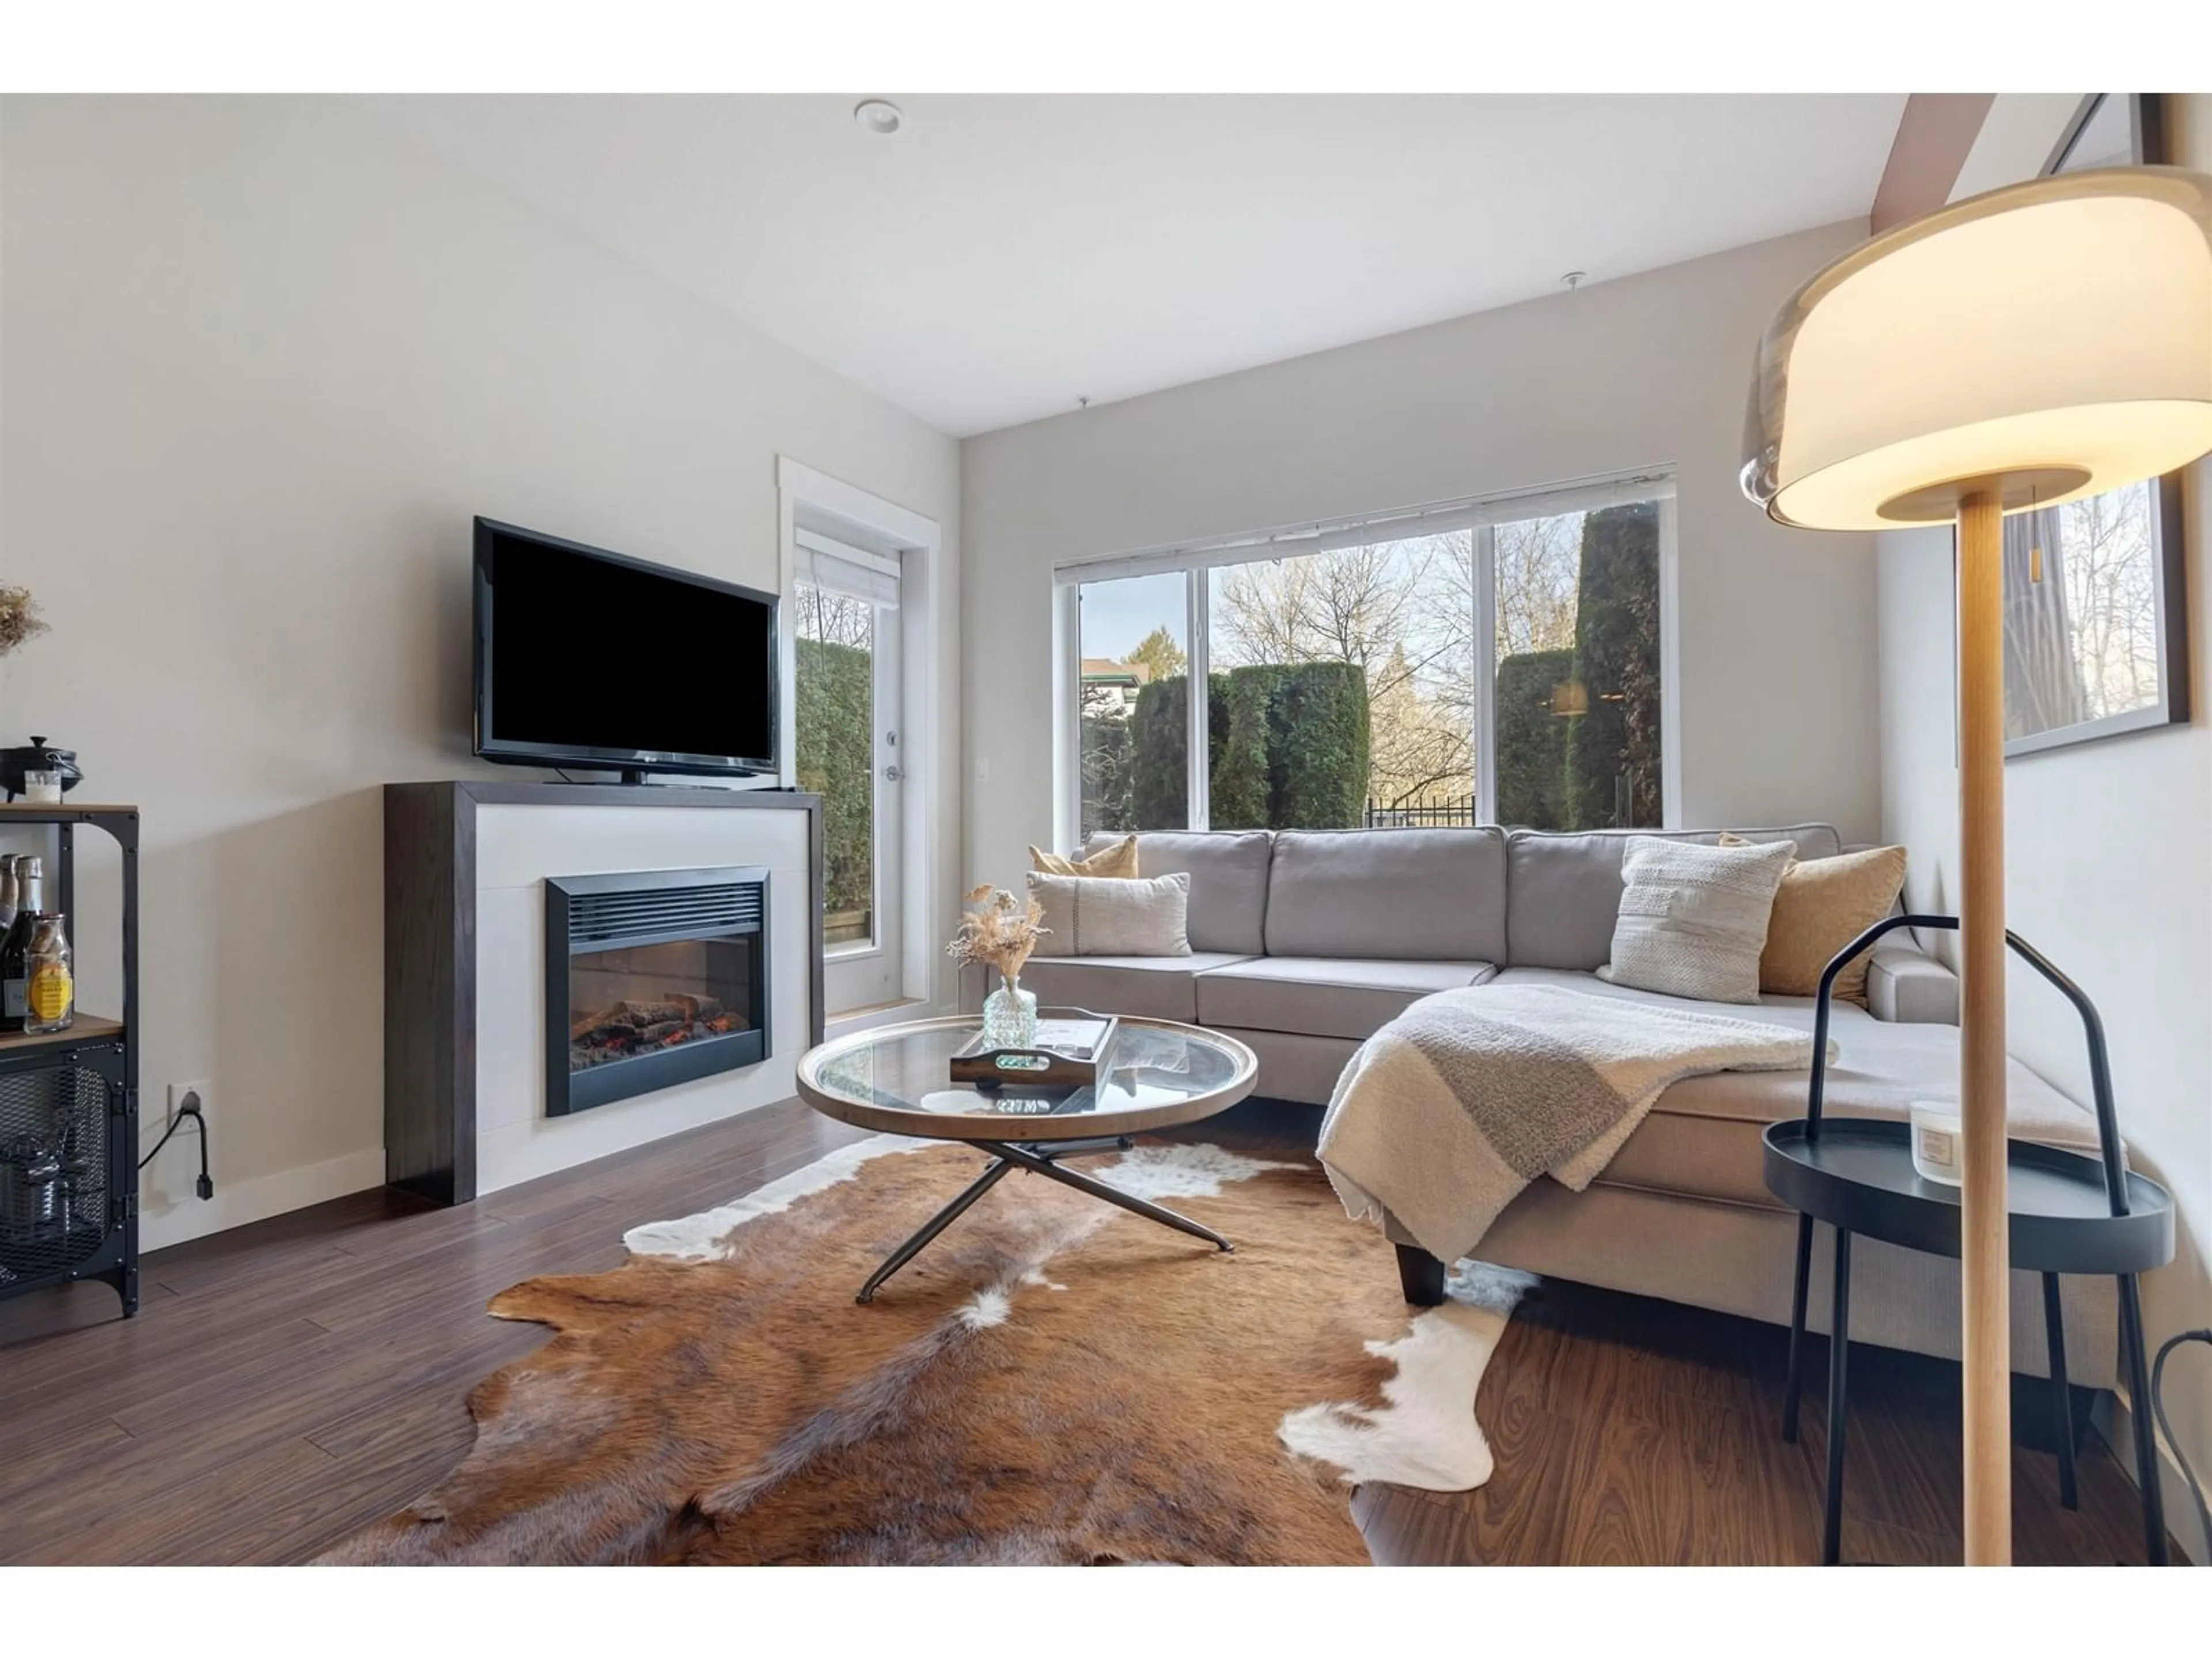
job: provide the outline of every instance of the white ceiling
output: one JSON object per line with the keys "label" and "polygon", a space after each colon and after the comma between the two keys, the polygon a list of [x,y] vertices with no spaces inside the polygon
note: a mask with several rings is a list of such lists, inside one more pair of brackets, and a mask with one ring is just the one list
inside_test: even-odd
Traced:
{"label": "white ceiling", "polygon": [[367,101],[447,156],[951,434],[963,435],[1069,410],[1081,395],[1102,403],[1550,293],[1571,268],[1598,282],[1868,212],[1904,106],[1905,96],[899,96],[907,121],[895,137],[862,133],[844,96],[390,96]]}

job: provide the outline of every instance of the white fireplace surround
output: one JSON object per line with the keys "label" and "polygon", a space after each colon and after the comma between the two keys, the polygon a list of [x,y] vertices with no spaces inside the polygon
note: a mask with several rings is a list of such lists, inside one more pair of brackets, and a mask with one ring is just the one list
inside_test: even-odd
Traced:
{"label": "white fireplace surround", "polygon": [[[805,808],[692,811],[657,806],[483,805],[477,812],[475,981],[477,985],[476,1118],[477,1191],[485,1194],[791,1097],[796,1060],[810,1044],[811,1010],[808,815]],[[731,865],[761,865],[769,869],[765,955],[769,988],[769,1054],[757,1065],[555,1119],[544,1116],[544,878]]]}

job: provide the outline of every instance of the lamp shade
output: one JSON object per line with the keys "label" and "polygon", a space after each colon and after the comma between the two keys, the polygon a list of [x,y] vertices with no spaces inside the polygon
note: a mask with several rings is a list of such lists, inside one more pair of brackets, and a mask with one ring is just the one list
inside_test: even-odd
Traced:
{"label": "lamp shade", "polygon": [[2045,177],[1972,198],[1887,231],[1814,276],[1778,313],[1759,347],[1747,423],[1743,489],[1779,522],[1813,528],[1866,530],[1952,520],[1966,495],[1995,489],[2005,512],[2054,505],[2168,471],[2212,450],[2212,177],[2172,167],[2124,167]]}

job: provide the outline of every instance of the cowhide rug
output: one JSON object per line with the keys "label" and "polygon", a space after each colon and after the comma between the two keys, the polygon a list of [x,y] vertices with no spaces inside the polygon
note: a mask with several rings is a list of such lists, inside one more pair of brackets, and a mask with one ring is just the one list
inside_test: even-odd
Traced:
{"label": "cowhide rug", "polygon": [[857,1143],[720,1210],[629,1232],[630,1262],[613,1273],[531,1280],[494,1299],[493,1314],[553,1326],[556,1338],[475,1389],[476,1446],[439,1492],[346,1541],[325,1559],[356,1563],[1367,1563],[1347,1503],[1352,1485],[1370,1479],[1454,1491],[1485,1482],[1492,1461],[1472,1409],[1479,1380],[1525,1279],[1474,1266],[1454,1276],[1450,1304],[1415,1316],[1401,1301],[1391,1247],[1371,1226],[1349,1220],[1316,1164],[1189,1143],[1152,1143],[1082,1160],[1103,1180],[1185,1210],[1237,1242],[1232,1255],[1032,1176],[1010,1176],[863,1307],[853,1295],[873,1266],[981,1169],[977,1151],[885,1137]]}

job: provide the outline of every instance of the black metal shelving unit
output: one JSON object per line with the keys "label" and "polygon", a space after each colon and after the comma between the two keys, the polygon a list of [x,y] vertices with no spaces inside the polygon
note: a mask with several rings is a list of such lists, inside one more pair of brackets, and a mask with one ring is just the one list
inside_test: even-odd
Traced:
{"label": "black metal shelving unit", "polygon": [[114,1287],[127,1318],[138,1309],[137,1058],[138,965],[138,810],[132,805],[0,805],[0,829],[49,827],[56,831],[53,907],[69,915],[73,943],[82,945],[75,898],[76,830],[87,825],[106,833],[120,848],[123,1006],[118,1018],[80,1012],[70,1029],[50,1034],[0,1033],[0,1145],[26,1134],[51,1146],[64,1165],[51,1215],[0,1218],[0,1299],[44,1287],[89,1279]]}

